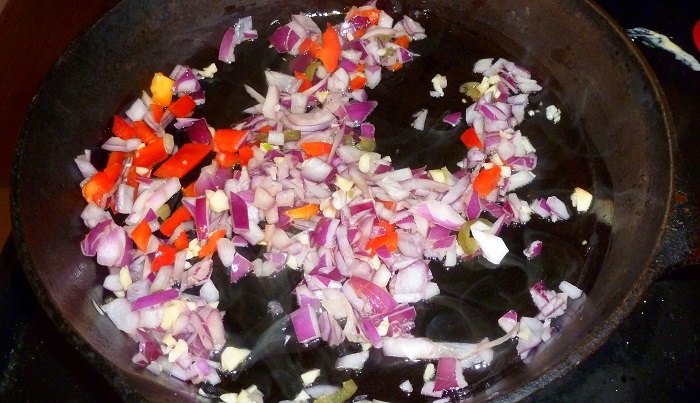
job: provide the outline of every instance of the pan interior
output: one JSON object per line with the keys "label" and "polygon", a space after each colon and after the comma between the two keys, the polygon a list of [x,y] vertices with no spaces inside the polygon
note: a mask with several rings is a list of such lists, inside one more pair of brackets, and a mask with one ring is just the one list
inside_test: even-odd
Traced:
{"label": "pan interior", "polygon": [[[573,365],[609,331],[604,321],[617,313],[646,271],[656,244],[668,202],[670,166],[669,147],[658,94],[635,53],[592,7],[576,1],[543,4],[515,0],[503,2],[479,1],[452,3],[433,1],[378,2],[381,9],[413,17],[425,26],[429,37],[410,49],[421,55],[399,72],[386,76],[370,97],[380,103],[369,119],[377,126],[379,151],[391,156],[398,166],[452,167],[463,154],[455,130],[441,123],[441,114],[462,110],[461,95],[455,90],[461,83],[477,79],[470,69],[482,57],[505,57],[531,70],[545,90],[530,101],[534,114],[521,128],[541,155],[534,183],[516,192],[526,200],[554,194],[565,201],[575,186],[591,190],[606,214],[575,215],[570,221],[555,224],[536,219],[524,227],[509,228],[504,236],[514,256],[535,238],[546,243],[542,256],[533,262],[513,256],[497,269],[472,260],[447,271],[434,262],[432,270],[443,293],[429,304],[418,304],[419,316],[415,333],[446,341],[472,341],[476,338],[501,336],[496,320],[505,310],[516,309],[523,315],[534,315],[527,287],[542,278],[552,288],[564,279],[583,287],[588,296],[573,322],[526,366],[514,359],[514,345],[503,345],[493,366],[466,375],[474,389],[467,392],[493,397],[537,387],[545,372]],[[281,70],[288,61],[268,47],[265,38],[292,13],[315,12],[318,21],[336,21],[349,4],[336,2],[209,2],[207,7],[185,3],[123,1],[72,48],[51,73],[33,105],[25,125],[13,183],[14,222],[25,267],[46,302],[71,329],[107,362],[120,370],[115,376],[126,381],[125,386],[155,401],[175,392],[191,399],[197,389],[139,371],[129,362],[136,345],[114,328],[107,318],[97,316],[91,301],[104,297],[100,285],[107,272],[80,254],[79,243],[85,232],[79,217],[83,202],[77,187],[81,179],[71,160],[86,148],[97,148],[113,113],[121,111],[147,85],[154,71],[167,72],[179,62],[202,68],[216,59],[218,42],[226,28],[241,17],[252,14],[261,39],[237,47],[237,62],[223,66],[207,88],[207,101],[203,112],[212,126],[223,127],[244,116],[238,112],[253,103],[241,88],[244,83],[264,91],[263,69]],[[270,358],[221,386],[236,391],[255,382],[270,399],[295,397],[300,368],[332,367],[339,350],[323,348],[280,347],[283,332],[267,312],[267,303],[275,298],[288,313],[294,306],[288,291],[297,279],[290,271],[270,280],[244,279],[242,285],[221,293],[230,337],[249,344],[266,343]],[[404,379],[421,386],[423,365],[389,360],[373,353],[367,369],[358,375],[324,371],[330,383],[354,377],[363,393],[388,401],[407,400],[397,387]],[[448,97],[430,98],[431,78],[437,73],[448,76]],[[428,128],[422,133],[409,129],[413,113],[422,108],[429,108]],[[556,124],[545,119],[543,109],[552,104],[562,110],[562,121]]]}

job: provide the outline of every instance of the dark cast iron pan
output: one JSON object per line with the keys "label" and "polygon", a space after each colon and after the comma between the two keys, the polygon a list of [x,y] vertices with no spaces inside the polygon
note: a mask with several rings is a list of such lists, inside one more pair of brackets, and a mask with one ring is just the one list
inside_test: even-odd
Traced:
{"label": "dark cast iron pan", "polygon": [[[457,340],[499,336],[494,320],[505,310],[525,304],[528,284],[543,278],[551,288],[564,278],[582,287],[588,296],[552,342],[523,364],[513,359],[513,344],[499,349],[494,367],[469,376],[470,388],[461,396],[479,400],[518,399],[529,395],[577,365],[600,346],[636,304],[655,277],[687,256],[690,246],[683,221],[690,215],[688,206],[680,203],[674,154],[675,140],[667,104],[649,67],[620,29],[595,5],[585,1],[474,0],[470,1],[380,1],[378,6],[392,13],[409,15],[427,27],[429,38],[411,48],[422,56],[400,71],[384,78],[381,88],[369,94],[381,104],[370,119],[378,126],[380,151],[392,155],[398,165],[435,167],[454,164],[463,152],[456,138],[463,128],[450,129],[440,123],[440,113],[461,109],[457,85],[476,78],[469,69],[481,57],[505,57],[529,68],[545,89],[530,105],[537,113],[522,128],[541,153],[536,182],[518,192],[525,199],[554,194],[566,199],[575,185],[590,189],[601,203],[614,207],[611,213],[586,214],[556,225],[535,219],[528,227],[511,229],[506,239],[514,252],[533,239],[545,239],[545,253],[530,263],[512,254],[501,268],[486,267],[481,261],[469,262],[449,271],[433,266],[437,281],[443,285],[443,295],[434,305],[422,304],[416,332],[438,339]],[[157,377],[131,364],[136,345],[96,311],[92,303],[103,298],[101,283],[107,271],[80,254],[79,243],[86,233],[79,215],[84,205],[79,189],[80,175],[72,160],[86,148],[97,149],[105,136],[113,114],[118,113],[147,86],[154,71],[169,72],[175,64],[184,63],[200,68],[216,60],[217,47],[224,30],[242,16],[251,15],[262,39],[237,47],[237,61],[230,66],[219,64],[221,71],[206,86],[208,99],[203,112],[212,126],[224,127],[242,116],[239,111],[252,103],[241,89],[244,83],[263,90],[263,68],[283,69],[285,60],[267,47],[266,37],[292,13],[313,12],[322,20],[336,21],[339,17],[323,13],[346,10],[351,3],[334,1],[219,1],[193,2],[124,0],[108,13],[62,56],[38,92],[24,125],[13,171],[12,204],[14,232],[25,270],[45,307],[53,319],[127,400],[197,401],[197,388],[167,377]],[[409,396],[399,394],[397,385],[404,379],[419,379],[414,366],[400,362],[380,362],[370,359],[371,370],[355,376],[363,392],[388,401],[421,400],[417,392]],[[296,362],[284,354],[274,354],[250,375],[270,400],[294,397],[287,378]],[[233,297],[224,297],[229,331],[266,318],[253,305],[242,308]],[[294,278],[282,276],[266,285],[249,278],[244,292],[253,298]],[[429,98],[430,80],[437,73],[448,75],[448,96],[439,100]],[[424,106],[431,110],[426,132],[410,130],[411,115]],[[543,118],[542,108],[552,103],[562,109],[563,120],[556,125]],[[332,365],[331,355],[292,352],[315,365]],[[328,381],[347,379],[353,374],[335,374]],[[225,380],[231,388],[247,385]],[[255,337],[242,331],[240,337]]]}

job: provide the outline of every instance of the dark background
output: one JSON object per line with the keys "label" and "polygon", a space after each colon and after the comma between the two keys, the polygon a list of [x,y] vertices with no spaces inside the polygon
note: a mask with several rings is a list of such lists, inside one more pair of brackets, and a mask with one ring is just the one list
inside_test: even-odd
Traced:
{"label": "dark background", "polygon": [[[644,300],[603,347],[572,372],[529,399],[538,402],[629,402],[700,401],[700,320],[697,313],[700,300],[700,267],[688,265],[663,276],[653,284]],[[103,402],[120,401],[118,394],[63,337],[49,320],[33,296],[20,265],[11,238],[0,254],[0,393],[0,401],[40,401]],[[109,8],[114,0],[0,0],[0,160],[0,187],[6,190],[9,180],[12,154],[24,114],[43,77],[75,36]],[[672,110],[682,158],[689,175],[691,188],[700,184],[699,156],[700,138],[700,74],[677,61],[671,54],[657,49],[640,47],[659,78]],[[692,44],[691,29],[700,16],[700,0],[599,0],[600,4],[625,28],[645,27],[669,36],[681,48],[700,59],[700,52]],[[0,222],[9,223],[9,216],[0,214]]]}

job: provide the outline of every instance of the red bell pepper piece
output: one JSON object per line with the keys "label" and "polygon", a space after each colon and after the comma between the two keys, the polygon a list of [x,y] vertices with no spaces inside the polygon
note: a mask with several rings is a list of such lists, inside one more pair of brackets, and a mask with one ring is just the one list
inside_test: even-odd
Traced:
{"label": "red bell pepper piece", "polygon": [[183,205],[181,205],[166,219],[162,222],[159,229],[162,234],[168,237],[171,237],[178,226],[184,222],[191,219],[192,217],[188,209]]}
{"label": "red bell pepper piece", "polygon": [[239,163],[243,166],[247,166],[248,162],[254,157],[254,152],[251,146],[244,146],[240,148],[238,153],[239,157]]}
{"label": "red bell pepper piece", "polygon": [[395,225],[387,221],[382,219],[378,219],[376,224],[375,225],[383,229],[383,233],[386,234],[390,233],[395,232]]}
{"label": "red bell pepper piece", "polygon": [[243,138],[249,132],[245,130],[223,129],[217,129],[214,134],[213,141],[215,151],[233,152],[238,150],[240,144]]}
{"label": "red bell pepper piece", "polygon": [[186,94],[169,106],[167,110],[177,118],[183,118],[189,116],[197,105],[190,95]]}
{"label": "red bell pepper piece", "polygon": [[155,132],[143,121],[137,121],[133,123],[133,124],[136,129],[136,135],[143,143],[148,144],[152,142],[158,138]]}
{"label": "red bell pepper piece", "polygon": [[151,110],[155,123],[160,123],[164,112],[164,108],[156,103],[152,103],[154,104],[151,104]]}
{"label": "red bell pepper piece", "polygon": [[110,153],[105,169],[103,171],[111,180],[116,181],[121,175],[123,169],[123,165],[124,153],[122,152],[115,151]]}
{"label": "red bell pepper piece", "polygon": [[145,146],[138,149],[134,152],[134,156],[133,165],[140,167],[151,168],[160,162],[164,161],[168,156],[162,137],[153,141]]}
{"label": "red bell pepper piece", "polygon": [[121,163],[111,163],[113,164],[108,164],[103,171],[106,176],[111,180],[115,182],[121,175],[121,174],[123,167]]}
{"label": "red bell pepper piece", "polygon": [[481,170],[476,177],[473,182],[473,187],[477,192],[480,197],[484,197],[491,193],[498,185],[500,178],[501,170],[499,166],[495,165],[490,168]]}
{"label": "red bell pepper piece", "polygon": [[108,174],[100,171],[94,174],[82,188],[82,193],[86,201],[90,202],[91,201],[104,208],[103,198],[105,194],[111,191],[115,184],[115,180],[110,178]]}
{"label": "red bell pepper piece", "polygon": [[479,149],[483,149],[484,147],[475,130],[472,126],[470,128],[463,132],[460,139],[465,146],[469,149],[476,147]]}
{"label": "red bell pepper piece", "polygon": [[151,267],[151,272],[157,272],[161,267],[169,265],[174,263],[176,258],[177,248],[166,245],[159,245],[155,254]]}
{"label": "red bell pepper piece", "polygon": [[148,248],[149,240],[150,242],[151,230],[149,224],[144,220],[139,223],[134,229],[131,234],[132,239],[140,251],[146,252]]}
{"label": "red bell pepper piece", "polygon": [[220,151],[216,153],[215,159],[216,163],[221,167],[226,168],[231,168],[239,162],[238,153],[236,152],[230,152]]}
{"label": "red bell pepper piece", "polygon": [[294,72],[295,78],[296,78],[302,81],[302,83],[297,91],[298,92],[302,92],[312,87],[313,83],[307,78],[305,74],[297,71]]}
{"label": "red bell pepper piece", "polygon": [[316,53],[323,47],[319,42],[314,41],[309,38],[305,38],[300,45],[299,50],[301,54],[307,53],[312,57],[316,57]]}
{"label": "red bell pepper piece", "polygon": [[112,133],[116,136],[124,140],[128,140],[136,137],[137,133],[136,128],[128,123],[127,121],[119,116],[115,115],[112,128]]}
{"label": "red bell pepper piece", "polygon": [[398,232],[390,232],[386,234],[381,235],[369,240],[367,244],[366,249],[374,252],[378,248],[382,246],[386,246],[390,251],[395,251],[398,247]]}
{"label": "red bell pepper piece", "polygon": [[[369,25],[375,25],[379,22],[380,14],[380,10],[376,8],[364,9],[354,8],[349,11],[346,17],[346,22],[358,16],[363,16],[369,19]],[[354,36],[357,37],[357,35]]]}
{"label": "red bell pepper piece", "polygon": [[197,143],[186,143],[173,155],[164,162],[161,165],[153,174],[157,177],[164,178],[176,177],[181,178],[193,169],[208,155],[211,150],[209,145]]}

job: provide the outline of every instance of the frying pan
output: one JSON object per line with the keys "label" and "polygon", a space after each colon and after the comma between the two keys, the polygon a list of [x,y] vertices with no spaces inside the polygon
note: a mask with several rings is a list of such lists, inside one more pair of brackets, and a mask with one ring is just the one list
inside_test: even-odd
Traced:
{"label": "frying pan", "polygon": [[[412,114],[423,104],[440,111],[449,107],[446,101],[426,98],[432,76],[438,72],[465,81],[473,62],[482,57],[505,57],[531,69],[546,90],[532,106],[554,104],[562,110],[563,120],[556,126],[536,116],[529,135],[543,157],[537,182],[523,191],[530,197],[544,191],[565,197],[575,185],[593,189],[595,196],[613,205],[611,226],[591,214],[566,227],[535,224],[535,230],[555,234],[550,238],[567,259],[552,259],[534,271],[551,284],[565,278],[583,288],[588,297],[553,341],[523,365],[509,361],[473,382],[468,396],[478,400],[513,400],[523,398],[570,370],[598,348],[636,304],[659,272],[675,263],[673,257],[687,246],[678,228],[680,206],[672,202],[675,193],[674,136],[668,108],[654,76],[639,53],[619,29],[596,5],[585,1],[478,0],[454,2],[431,0],[380,1],[378,5],[389,12],[409,15],[427,26],[429,37],[415,50],[422,55],[411,66],[387,79],[373,96],[381,104],[372,117],[385,136],[378,139],[380,149],[397,157],[398,164],[440,166],[456,159],[449,131],[437,125],[418,135],[407,128]],[[353,3],[333,1],[219,1],[193,2],[124,0],[102,18],[61,57],[36,96],[24,124],[14,166],[12,188],[13,227],[22,262],[37,294],[52,318],[127,400],[172,401],[197,401],[197,387],[140,370],[130,362],[136,346],[105,317],[98,315],[92,303],[103,298],[101,283],[106,271],[80,253],[79,243],[86,233],[79,215],[84,204],[78,188],[81,177],[72,160],[86,148],[96,149],[104,138],[112,115],[122,110],[147,85],[154,71],[168,71],[178,62],[202,67],[215,60],[218,43],[225,29],[241,17],[251,14],[262,39],[237,47],[237,62],[223,68],[208,92],[205,114],[215,126],[229,125],[250,102],[241,92],[243,82],[262,89],[261,69],[281,67],[280,57],[266,47],[265,38],[292,13],[313,12],[320,18],[334,19],[332,11],[345,9]],[[527,264],[512,259],[505,268],[492,273],[527,271]],[[492,277],[526,290],[526,279],[516,274],[508,278]],[[367,388],[385,388],[392,377],[388,374],[379,382],[365,382]],[[476,265],[466,267],[464,273],[485,273]],[[524,230],[516,236],[521,242],[529,236]]]}

